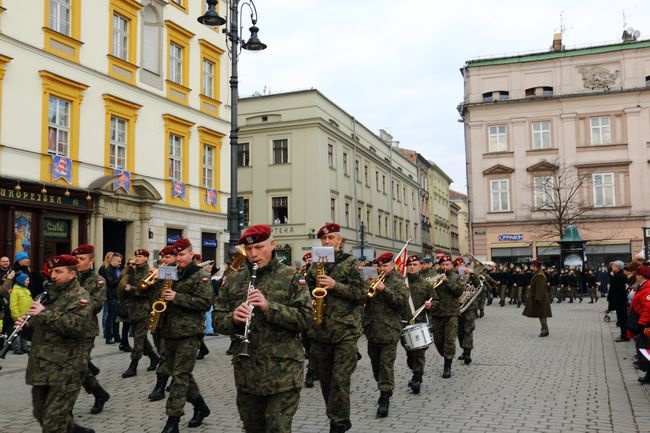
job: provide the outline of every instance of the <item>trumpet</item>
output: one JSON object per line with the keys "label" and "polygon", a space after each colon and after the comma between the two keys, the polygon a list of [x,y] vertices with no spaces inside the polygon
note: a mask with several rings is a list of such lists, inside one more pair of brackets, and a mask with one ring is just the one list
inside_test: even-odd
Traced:
{"label": "trumpet", "polygon": [[240,245],[235,246],[236,254],[233,256],[230,264],[224,272],[222,277],[221,284],[225,284],[227,276],[231,273],[235,271],[239,270],[246,260],[246,253],[244,247]]}
{"label": "trumpet", "polygon": [[196,265],[201,268],[202,268],[214,265],[214,260],[207,260],[202,262],[201,262]]}
{"label": "trumpet", "polygon": [[152,270],[149,276],[139,282],[138,285],[140,289],[146,289],[148,288],[157,282],[159,273],[159,269],[157,268]]}
{"label": "trumpet", "polygon": [[386,273],[382,272],[378,277],[375,277],[370,280],[370,284],[368,290],[367,296],[370,298],[374,297],[379,289],[377,287],[379,283],[383,283],[386,277]]}
{"label": "trumpet", "polygon": [[[322,323],[324,318],[325,298],[327,295],[327,289],[318,285],[317,282],[317,286],[313,289],[311,294],[314,299],[312,301],[312,309],[314,322],[316,326],[320,326]],[[324,264],[322,261],[316,262],[316,278],[318,281],[318,277],[325,275]]]}

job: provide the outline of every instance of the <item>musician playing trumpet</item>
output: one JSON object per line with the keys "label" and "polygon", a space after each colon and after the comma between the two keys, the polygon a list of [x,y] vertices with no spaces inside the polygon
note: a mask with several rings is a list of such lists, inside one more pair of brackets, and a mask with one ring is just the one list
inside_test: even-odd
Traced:
{"label": "musician playing trumpet", "polygon": [[366,304],[364,319],[364,332],[368,340],[368,354],[371,361],[374,379],[376,380],[380,394],[377,416],[384,417],[388,416],[390,398],[394,389],[394,367],[397,345],[400,339],[402,328],[401,319],[408,306],[408,293],[403,277],[394,271],[393,253],[387,252],[376,258],[374,262],[377,266],[380,273],[385,275],[384,279],[376,284],[376,294],[369,298]]}
{"label": "musician playing trumpet", "polygon": [[[404,318],[408,323],[412,320],[416,310],[423,305],[425,310],[412,321],[415,323],[429,323],[430,312],[436,310],[439,304],[439,299],[436,290],[433,289],[433,285],[421,275],[421,260],[416,254],[407,258],[407,267],[408,289],[410,294],[410,298],[408,304],[407,313]],[[408,368],[412,370],[413,375],[408,384],[414,394],[419,394],[424,372],[427,347],[419,350],[406,350]]]}
{"label": "musician playing trumpet", "polygon": [[[267,225],[254,225],[245,230],[238,242],[245,247],[247,263],[231,273],[219,292],[213,309],[213,327],[221,334],[242,336],[235,343],[233,360],[235,383],[237,389],[236,404],[246,432],[291,432],[292,419],[297,410],[302,386],[304,355],[299,333],[306,331],[312,319],[311,300],[305,279],[292,267],[284,265],[274,256],[275,242],[271,236],[271,227]],[[257,265],[255,284],[250,280],[254,270],[253,264]],[[246,327],[248,344],[243,344]],[[243,347],[248,347],[247,353],[242,353]]]}

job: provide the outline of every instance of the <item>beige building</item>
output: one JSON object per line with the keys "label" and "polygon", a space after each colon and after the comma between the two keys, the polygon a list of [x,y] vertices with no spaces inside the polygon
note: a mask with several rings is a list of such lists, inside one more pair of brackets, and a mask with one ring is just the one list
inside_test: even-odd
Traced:
{"label": "beige building", "polygon": [[316,232],[325,222],[334,221],[342,225],[342,233],[346,239],[345,250],[359,256],[363,236],[364,255],[369,258],[386,251],[398,252],[407,240],[411,238],[411,252],[420,254],[422,250],[420,223],[418,172],[416,166],[394,149],[391,138],[384,132],[383,140],[318,91],[301,91],[243,98],[239,101],[240,147],[238,156],[239,195],[244,198],[246,219],[249,224],[271,223],[278,246],[278,254],[288,262],[299,264],[303,254],[317,243]]}
{"label": "beige building", "polygon": [[226,225],[225,213],[229,174],[229,147],[221,142],[230,130],[227,88],[229,71],[224,37],[219,30],[206,27],[196,22],[206,6],[203,0],[89,0],[0,1],[0,102],[1,106],[0,149],[0,226],[0,253],[12,256],[23,249],[29,252],[37,268],[48,255],[67,252],[82,242],[92,242],[101,257],[106,250],[130,254],[140,246],[155,251],[180,236],[189,237],[200,254],[221,261],[219,248]]}
{"label": "beige building", "polygon": [[467,196],[459,192],[450,189],[449,194],[450,205],[455,204],[458,208],[458,228],[457,232],[458,236],[458,247],[459,255],[464,256],[472,252],[469,246],[469,226],[468,211]]}
{"label": "beige building", "polygon": [[431,165],[429,170],[430,200],[430,213],[432,222],[431,233],[431,241],[433,245],[433,251],[450,253],[452,248],[451,227],[451,221],[449,195],[450,185],[453,181],[441,168],[434,163],[430,161]]}
{"label": "beige building", "polygon": [[[586,257],[591,264],[616,258],[629,259],[642,249],[643,227],[650,227],[650,144],[650,40],[638,41],[632,39],[616,44],[565,50],[558,34],[550,51],[513,56],[468,61],[463,68],[465,96],[460,109],[465,125],[468,168],[471,249],[478,255],[500,262],[536,259],[559,262],[559,230],[552,230],[549,223],[560,220],[552,215],[558,204],[567,203],[586,243]],[[571,200],[566,199],[570,190],[575,193]]]}

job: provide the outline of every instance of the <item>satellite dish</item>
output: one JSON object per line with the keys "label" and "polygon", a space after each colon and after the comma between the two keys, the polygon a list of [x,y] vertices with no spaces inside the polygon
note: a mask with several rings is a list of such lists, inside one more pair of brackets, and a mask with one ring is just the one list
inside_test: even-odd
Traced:
{"label": "satellite dish", "polygon": [[633,38],[636,40],[641,34],[642,33],[638,30],[635,30],[633,33]]}
{"label": "satellite dish", "polygon": [[255,97],[259,97],[263,95],[259,92],[259,91],[255,91],[252,96]]}
{"label": "satellite dish", "polygon": [[635,30],[631,27],[628,27],[626,30],[628,34],[632,35],[634,31]]}

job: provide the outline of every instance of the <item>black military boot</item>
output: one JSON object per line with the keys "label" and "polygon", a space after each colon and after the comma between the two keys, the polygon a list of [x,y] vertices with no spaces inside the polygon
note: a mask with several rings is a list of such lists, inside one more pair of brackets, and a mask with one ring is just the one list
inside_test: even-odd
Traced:
{"label": "black military boot", "polygon": [[412,379],[409,385],[414,394],[419,394],[422,381],[422,374],[414,374]]}
{"label": "black military boot", "polygon": [[500,306],[503,307],[504,307],[505,303],[505,300],[501,300],[499,303]]}
{"label": "black military boot", "polygon": [[305,387],[310,388],[314,387],[314,382],[317,378],[315,373],[312,369],[308,369],[305,378]]}
{"label": "black military boot", "polygon": [[203,419],[210,415],[210,410],[207,406],[202,396],[199,395],[192,403],[194,407],[194,412],[193,416],[189,422],[188,427],[192,428],[200,426],[202,423]]}
{"label": "black military boot", "polygon": [[451,376],[451,370],[452,360],[450,359],[446,359],[445,358],[444,363],[442,378],[450,378]]}
{"label": "black military boot", "polygon": [[209,354],[210,351],[209,350],[203,341],[201,341],[200,349],[199,350],[196,358],[197,360],[201,360],[205,358],[205,356]]}
{"label": "black military boot", "polygon": [[379,402],[379,406],[377,410],[377,416],[382,418],[387,416],[389,411],[389,405],[390,397],[391,393],[387,391],[382,391],[380,395]]}
{"label": "black military boot", "polygon": [[122,374],[122,378],[126,378],[136,376],[137,374],[137,368],[139,360],[133,359],[132,359],[130,364],[126,371]]}
{"label": "black military boot", "polygon": [[344,433],[351,429],[351,422],[349,421],[344,422],[346,423],[338,423],[330,422],[330,433]]}
{"label": "black military boot", "polygon": [[464,349],[464,363],[467,365],[471,363],[472,362],[471,355],[471,349]]}
{"label": "black military boot", "polygon": [[100,372],[100,369],[94,365],[90,360],[88,363],[88,369],[93,376],[97,376]]}
{"label": "black military boot", "polygon": [[161,433],[180,433],[179,428],[180,416],[169,416],[167,421]]}
{"label": "black military boot", "polygon": [[165,389],[169,376],[161,374],[157,374],[157,381],[154,389],[148,396],[148,401],[157,401],[161,400],[165,398]]}
{"label": "black military boot", "polygon": [[91,414],[98,414],[102,412],[105,403],[110,399],[110,395],[99,385],[91,392],[95,398],[94,404],[90,411]]}
{"label": "black military boot", "polygon": [[73,424],[72,433],[95,433],[95,431],[94,430],[89,428],[83,427],[77,424]]}

